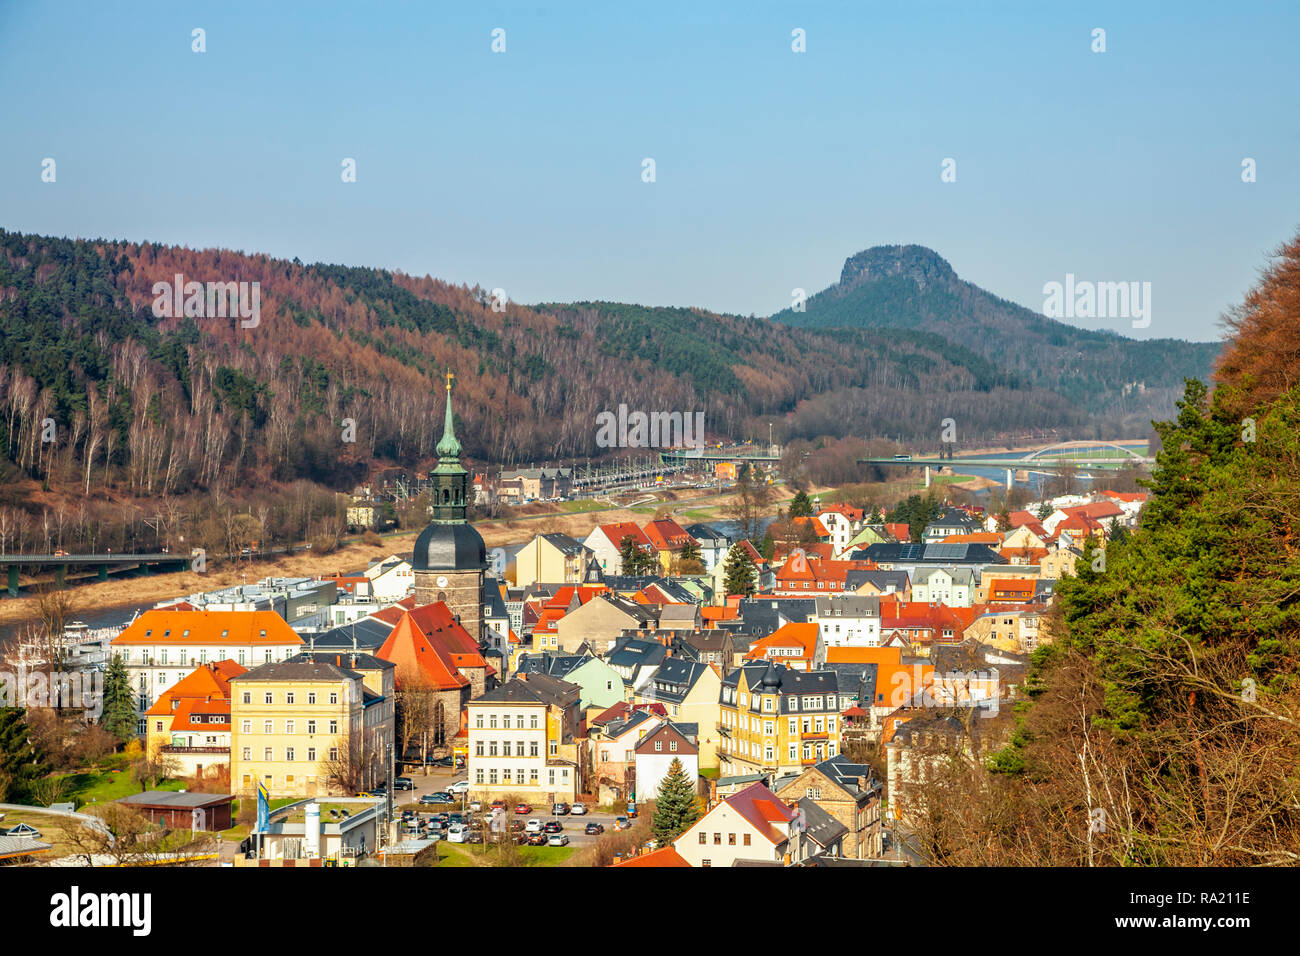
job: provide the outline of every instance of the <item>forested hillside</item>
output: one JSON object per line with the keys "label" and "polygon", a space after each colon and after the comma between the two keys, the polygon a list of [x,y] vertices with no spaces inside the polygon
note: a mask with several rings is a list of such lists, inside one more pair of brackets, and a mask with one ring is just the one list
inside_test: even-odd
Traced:
{"label": "forested hillside", "polygon": [[1300,759],[1300,552],[1300,391],[1287,373],[1300,357],[1300,243],[1290,242],[1232,318],[1232,334],[1211,395],[1202,383],[1190,382],[1176,418],[1158,426],[1162,443],[1139,530],[1109,543],[1102,561],[1089,544],[1075,577],[1063,579],[1057,591],[1060,614],[1051,624],[1055,643],[1039,649],[1012,745],[995,757],[991,773],[956,770],[935,791],[918,842],[932,862],[949,864],[1287,866],[1300,864],[1300,783],[1294,771]]}
{"label": "forested hillside", "polygon": [[[83,494],[155,495],[297,478],[342,488],[382,464],[413,466],[429,460],[440,427],[444,368],[456,372],[462,437],[468,456],[481,463],[520,463],[597,454],[595,415],[623,403],[634,409],[704,410],[707,436],[719,440],[758,437],[774,421],[779,438],[887,436],[933,443],[942,417],[956,417],[963,442],[1044,429],[1077,436],[1142,432],[1145,421],[1172,409],[1173,392],[1124,393],[1127,365],[1087,380],[1095,390],[1088,404],[1070,398],[1078,388],[1067,368],[1040,374],[970,341],[962,344],[928,329],[796,329],[770,321],[694,310],[592,302],[495,308],[486,291],[382,270],[277,260],[261,255],[126,242],[67,240],[0,231],[0,458],[37,481],[77,482]],[[258,282],[261,295],[260,323],[248,329],[231,319],[154,316],[154,284],[179,275],[187,282]],[[356,442],[342,442],[343,422],[355,421]]]}

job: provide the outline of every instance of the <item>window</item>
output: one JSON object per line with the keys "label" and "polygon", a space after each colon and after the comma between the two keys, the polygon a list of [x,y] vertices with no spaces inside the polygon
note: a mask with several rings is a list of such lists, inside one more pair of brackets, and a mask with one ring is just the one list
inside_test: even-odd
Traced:
{"label": "window", "polygon": [[292,690],[286,693],[286,704],[291,705],[295,703],[295,694]]}
{"label": "window", "polygon": [[484,729],[484,717],[481,712],[476,715],[476,729]]}
{"label": "window", "polygon": [[266,650],[264,655],[265,663],[272,663],[272,650]]}
{"label": "window", "polygon": [[489,785],[496,785],[498,782],[498,772],[496,768],[491,768],[489,772]]}
{"label": "window", "polygon": [[338,734],[338,720],[329,720],[329,734]]}
{"label": "window", "polygon": [[699,845],[707,845],[707,834],[702,831],[699,834]]}
{"label": "window", "polygon": [[728,834],[728,845],[732,846],[736,846],[736,835],[733,831]]}
{"label": "window", "polygon": [[478,740],[476,744],[475,756],[480,757],[484,756],[485,750],[484,745],[484,741]]}
{"label": "window", "polygon": [[490,729],[497,729],[497,715],[492,713],[489,717],[489,725]]}
{"label": "window", "polygon": [[538,729],[538,718],[536,714],[530,715],[530,729]]}
{"label": "window", "polygon": [[520,714],[516,716],[516,729],[524,729],[524,714]]}
{"label": "window", "polygon": [[251,704],[251,692],[244,692],[242,699],[243,704],[247,705]]}
{"label": "window", "polygon": [[160,720],[155,722],[155,730],[160,733],[163,729],[163,722]]}
{"label": "window", "polygon": [[675,752],[678,748],[677,742],[677,740],[670,741],[670,751]]}
{"label": "window", "polygon": [[502,742],[502,756],[508,757],[512,756],[512,748],[511,743],[508,739]]}
{"label": "window", "polygon": [[523,757],[525,754],[525,741],[517,741],[517,746],[516,753],[519,757]]}
{"label": "window", "polygon": [[285,726],[285,734],[291,734],[295,733],[295,721],[291,719],[286,721]]}
{"label": "window", "polygon": [[242,750],[242,759],[247,761],[251,760],[251,747],[244,747]]}
{"label": "window", "polygon": [[264,692],[264,704],[269,705],[273,703],[273,696],[272,692]]}
{"label": "window", "polygon": [[790,718],[788,722],[788,732],[790,736],[796,735],[798,723],[797,718]]}
{"label": "window", "polygon": [[555,782],[555,772],[553,768],[548,771],[548,785],[554,786]]}
{"label": "window", "polygon": [[310,762],[316,762],[316,748],[307,748],[307,760]]}
{"label": "window", "polygon": [[538,785],[539,774],[537,769],[530,769],[530,784],[534,786]]}
{"label": "window", "polygon": [[751,846],[751,835],[746,832],[743,836],[743,846]]}
{"label": "window", "polygon": [[268,734],[273,734],[273,720],[264,720],[264,726],[263,733]]}
{"label": "window", "polygon": [[530,742],[530,751],[529,756],[534,757],[539,756],[539,746],[538,742],[534,740]]}
{"label": "window", "polygon": [[549,745],[549,756],[557,756],[557,743],[553,741]]}
{"label": "window", "polygon": [[315,705],[317,701],[316,700],[316,696],[317,696],[315,692],[309,692],[307,702],[310,705]]}
{"label": "window", "polygon": [[247,719],[243,719],[241,723],[241,733],[251,733],[251,720]]}
{"label": "window", "polygon": [[337,761],[339,752],[337,747],[331,747],[329,750],[329,761]]}
{"label": "window", "polygon": [[285,753],[285,757],[286,761],[294,761],[294,747],[287,747]]}
{"label": "window", "polygon": [[489,742],[489,756],[493,757],[498,756],[498,743],[495,739]]}
{"label": "window", "polygon": [[721,833],[716,831],[713,835],[713,845],[721,845]]}
{"label": "window", "polygon": [[273,758],[272,754],[273,752],[271,747],[265,747],[264,750],[264,761],[271,761]]}
{"label": "window", "polygon": [[484,784],[485,775],[484,771],[481,767],[476,770],[476,783],[480,785]]}
{"label": "window", "polygon": [[656,752],[662,752],[662,740],[655,740],[655,748]]}
{"label": "window", "polygon": [[307,733],[311,735],[316,733],[316,727],[317,721],[313,719],[307,721]]}
{"label": "window", "polygon": [[338,692],[331,692],[329,696],[329,704],[334,705],[338,703]]}
{"label": "window", "polygon": [[509,785],[512,781],[512,771],[509,767],[502,770],[502,782]]}

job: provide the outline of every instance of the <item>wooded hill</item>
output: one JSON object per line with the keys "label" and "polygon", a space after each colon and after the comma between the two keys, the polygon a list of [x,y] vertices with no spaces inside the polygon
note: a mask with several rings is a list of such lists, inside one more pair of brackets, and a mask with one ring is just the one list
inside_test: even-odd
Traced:
{"label": "wooded hill", "polygon": [[[934,442],[942,417],[956,417],[962,442],[1015,432],[1056,429],[1073,437],[1142,433],[1146,420],[1173,412],[1173,388],[1125,394],[1122,384],[1144,373],[1118,361],[1134,343],[1109,345],[1119,368],[1093,364],[1085,400],[1070,368],[1053,367],[1041,375],[980,346],[920,329],[799,329],[766,320],[695,310],[593,302],[525,306],[512,303],[496,312],[487,291],[384,270],[301,263],[242,253],[102,240],[67,240],[0,231],[0,457],[33,477],[76,472],[86,494],[109,483],[122,494],[178,493],[215,484],[304,478],[341,488],[381,464],[413,466],[429,461],[441,427],[444,368],[457,373],[459,434],[470,459],[507,464],[596,455],[596,413],[625,403],[634,410],[704,411],[707,435],[720,440],[763,436],[775,420],[778,438],[880,436]],[[173,282],[178,273],[188,282],[258,282],[261,296],[260,324],[247,329],[233,319],[154,317],[155,282]],[[344,419],[356,422],[356,443],[341,441]],[[41,441],[47,419],[56,422],[56,441]],[[1043,355],[1032,348],[1007,348],[1006,355]]]}

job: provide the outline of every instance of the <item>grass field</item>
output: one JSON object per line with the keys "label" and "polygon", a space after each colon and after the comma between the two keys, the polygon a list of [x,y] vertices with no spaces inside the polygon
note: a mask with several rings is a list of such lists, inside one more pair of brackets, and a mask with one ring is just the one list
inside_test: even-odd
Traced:
{"label": "grass field", "polygon": [[[493,851],[480,845],[464,844],[452,844],[445,841],[441,841],[436,845],[440,866],[461,867],[478,867],[491,865],[491,855]],[[574,845],[562,847],[539,847],[523,846],[518,848],[519,866],[560,866],[577,850]]]}
{"label": "grass field", "polygon": [[[141,785],[134,780],[127,769],[104,769],[62,775],[70,789],[66,800],[75,801],[79,809],[88,804],[111,802],[141,791]],[[151,789],[174,791],[184,788],[184,780],[164,780]]]}

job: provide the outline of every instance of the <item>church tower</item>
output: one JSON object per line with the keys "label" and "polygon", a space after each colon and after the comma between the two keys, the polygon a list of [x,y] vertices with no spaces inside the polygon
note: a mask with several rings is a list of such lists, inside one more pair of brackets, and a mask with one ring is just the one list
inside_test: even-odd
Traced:
{"label": "church tower", "polygon": [[446,380],[446,405],[443,435],[436,447],[438,463],[431,475],[432,521],[417,538],[412,559],[416,606],[443,601],[475,641],[482,640],[482,598],[487,556],[481,535],[466,522],[470,476],[460,463],[461,446],[455,436],[451,396],[453,374],[448,372]]}

